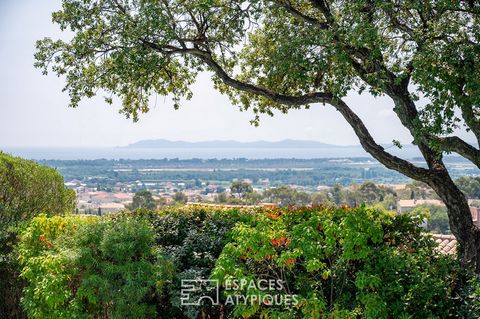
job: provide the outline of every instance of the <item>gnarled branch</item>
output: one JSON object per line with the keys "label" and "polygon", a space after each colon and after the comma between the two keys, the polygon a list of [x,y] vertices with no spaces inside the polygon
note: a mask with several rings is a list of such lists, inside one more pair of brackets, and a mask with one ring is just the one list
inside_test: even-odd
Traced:
{"label": "gnarled branch", "polygon": [[442,150],[449,152],[454,152],[467,159],[474,163],[478,167],[480,168],[480,150],[476,148],[462,139],[456,136],[450,136],[446,137],[438,137],[433,139],[440,144]]}

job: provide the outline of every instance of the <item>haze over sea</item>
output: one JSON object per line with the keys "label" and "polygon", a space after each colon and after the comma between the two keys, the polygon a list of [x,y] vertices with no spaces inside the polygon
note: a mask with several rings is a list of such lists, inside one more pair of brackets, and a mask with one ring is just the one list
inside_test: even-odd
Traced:
{"label": "haze over sea", "polygon": [[[359,146],[332,146],[325,148],[129,148],[123,147],[101,148],[52,148],[32,147],[26,148],[8,147],[0,148],[2,150],[13,155],[35,160],[48,159],[71,160],[84,159],[88,160],[101,158],[108,159],[153,159],[174,158],[185,159],[198,158],[202,159],[223,158],[246,158],[250,159],[279,158],[296,158],[300,159],[323,158],[371,157]],[[388,150],[392,153],[403,158],[411,158],[420,156],[418,150],[410,146],[400,149],[393,147]]]}

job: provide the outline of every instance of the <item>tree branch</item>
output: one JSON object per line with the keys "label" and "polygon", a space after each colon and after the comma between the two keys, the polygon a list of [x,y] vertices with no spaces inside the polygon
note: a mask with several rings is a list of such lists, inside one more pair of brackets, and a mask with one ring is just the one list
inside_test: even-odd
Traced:
{"label": "tree branch", "polygon": [[277,1],[272,1],[276,4],[280,6],[290,13],[295,17],[306,22],[307,23],[315,26],[321,29],[326,29],[328,28],[328,24],[324,22],[322,22],[316,19],[305,14],[293,7],[289,1],[275,0]]}
{"label": "tree branch", "polygon": [[480,150],[471,145],[460,138],[456,136],[451,136],[447,137],[438,137],[433,139],[441,145],[443,151],[454,152],[464,157],[474,163],[478,167],[480,168]]}
{"label": "tree branch", "polygon": [[362,121],[342,99],[335,98],[327,103],[329,103],[337,109],[352,128],[359,139],[362,146],[365,150],[381,163],[387,167],[406,175],[414,179],[424,181],[429,178],[431,172],[427,169],[418,167],[403,159],[397,157],[385,151],[381,145],[377,144]]}
{"label": "tree branch", "polygon": [[189,54],[197,57],[210,67],[215,74],[226,84],[241,91],[247,92],[266,97],[278,103],[289,105],[303,105],[322,102],[329,104],[336,108],[353,129],[360,141],[363,148],[376,159],[388,168],[395,170],[412,178],[424,181],[428,179],[431,172],[427,169],[418,167],[407,161],[397,157],[385,151],[381,145],[377,144],[362,121],[343,100],[335,97],[329,93],[318,92],[297,96],[292,96],[280,94],[268,89],[234,79],[215,61],[210,53],[194,49],[181,50],[183,54]]}
{"label": "tree branch", "polygon": [[333,94],[322,92],[315,92],[297,96],[286,95],[280,94],[269,89],[252,84],[243,82],[233,78],[214,60],[210,52],[202,51],[194,48],[194,49],[181,50],[183,54],[188,54],[198,58],[211,68],[211,69],[224,83],[233,88],[265,97],[275,102],[286,105],[294,106],[305,105],[315,103],[328,103],[333,98]]}

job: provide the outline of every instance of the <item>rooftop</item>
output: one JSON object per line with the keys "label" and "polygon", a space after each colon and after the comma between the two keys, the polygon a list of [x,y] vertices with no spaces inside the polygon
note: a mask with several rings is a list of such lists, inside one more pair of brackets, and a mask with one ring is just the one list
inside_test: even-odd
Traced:
{"label": "rooftop", "polygon": [[432,234],[432,237],[436,242],[438,244],[437,251],[443,254],[450,255],[452,255],[456,253],[456,251],[457,241],[453,235],[436,234]]}

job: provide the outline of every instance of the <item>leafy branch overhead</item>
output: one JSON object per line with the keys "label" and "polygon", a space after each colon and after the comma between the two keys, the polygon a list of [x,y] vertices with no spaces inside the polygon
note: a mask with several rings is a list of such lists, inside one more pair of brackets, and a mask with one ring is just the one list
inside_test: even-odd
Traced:
{"label": "leafy branch overhead", "polygon": [[[431,186],[447,205],[453,232],[460,243],[469,242],[465,249],[473,249],[475,242],[480,242],[480,231],[474,230],[466,199],[453,182],[442,160],[442,153],[456,152],[480,168],[480,149],[455,135],[456,130],[463,127],[480,141],[480,39],[480,3],[472,1],[448,0],[425,1],[405,0],[257,0],[246,1],[224,0],[63,0],[61,10],[53,14],[53,20],[64,30],[68,29],[74,34],[70,41],[44,39],[37,42],[36,67],[66,76],[65,90],[69,92],[72,106],[77,106],[82,98],[94,96],[99,91],[107,93],[106,101],[112,104],[112,96],[118,96],[123,102],[122,112],[137,121],[140,113],[148,111],[149,99],[152,95],[172,96],[176,108],[183,98],[190,99],[192,95],[190,88],[199,72],[208,71],[212,73],[215,87],[243,110],[252,110],[256,115],[254,123],[258,124],[260,114],[273,115],[275,110],[286,113],[291,109],[306,108],[319,103],[329,105],[338,111],[353,129],[364,149],[385,166]],[[410,133],[423,156],[426,166],[419,166],[391,154],[375,141],[367,128],[344,98],[351,91],[391,98],[393,110],[401,123]]]}
{"label": "leafy branch overhead", "polygon": [[[256,114],[265,113],[271,115],[276,108],[282,112],[321,102],[333,105],[343,115],[358,134],[366,135],[359,119],[351,116],[352,110],[342,99],[351,89],[361,93],[366,89],[373,95],[388,95],[393,99],[396,113],[418,143],[433,143],[442,150],[458,152],[479,164],[480,151],[467,146],[464,141],[452,144],[453,137],[444,137],[459,126],[465,126],[480,139],[480,125],[478,113],[480,83],[477,76],[479,55],[478,6],[471,7],[459,1],[440,1],[419,3],[415,1],[352,1],[341,3],[315,0],[289,1],[280,0],[243,2],[219,0],[211,1],[88,1],[64,0],[62,10],[53,13],[53,20],[64,30],[69,29],[75,34],[70,41],[44,39],[37,42],[36,66],[66,76],[65,90],[69,92],[72,106],[77,106],[81,98],[94,96],[99,90],[107,94],[106,101],[112,103],[112,95],[119,96],[123,102],[122,112],[136,120],[141,112],[147,112],[149,99],[154,94],[171,95],[177,108],[182,98],[192,98],[190,87],[199,71],[208,70],[213,71],[216,88],[230,97],[233,103],[244,109],[252,109]],[[429,103],[422,106],[415,105],[419,95],[426,97]]]}

